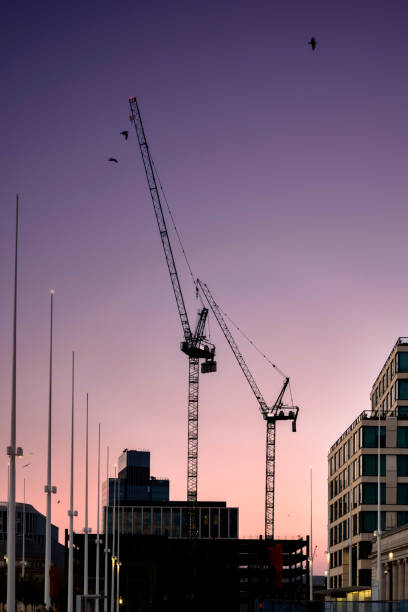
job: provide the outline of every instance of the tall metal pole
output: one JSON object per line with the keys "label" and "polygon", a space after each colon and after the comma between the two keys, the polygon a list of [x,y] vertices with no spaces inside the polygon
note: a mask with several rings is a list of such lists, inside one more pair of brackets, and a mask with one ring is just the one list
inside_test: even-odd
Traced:
{"label": "tall metal pole", "polygon": [[382,601],[382,597],[381,554],[381,460],[380,441],[381,429],[380,410],[378,410],[378,459],[377,463],[378,477],[377,481],[378,487],[377,493],[378,497],[377,524],[377,573],[378,595],[378,600]]}
{"label": "tall metal pole", "polygon": [[88,392],[86,398],[86,458],[85,481],[85,517],[84,540],[84,595],[88,595],[88,567],[89,553],[88,528]]}
{"label": "tall metal pole", "polygon": [[310,466],[310,550],[309,569],[310,575],[309,580],[310,600],[313,601],[313,545],[312,530],[313,526],[312,513],[312,466]]}
{"label": "tall metal pole", "polygon": [[50,350],[49,373],[49,391],[48,414],[48,443],[47,466],[47,483],[44,489],[46,494],[46,534],[45,555],[44,578],[44,598],[47,608],[51,606],[50,589],[51,546],[51,497],[52,493],[56,493],[56,487],[51,485],[51,476],[52,464],[51,460],[52,446],[52,392],[53,338],[53,306],[54,290],[52,289],[50,293]]}
{"label": "tall metal pole", "polygon": [[15,593],[16,563],[16,467],[15,459],[17,455],[22,456],[22,448],[16,448],[16,368],[17,312],[17,280],[18,248],[18,218],[19,198],[17,194],[16,199],[15,253],[14,286],[13,332],[12,380],[11,409],[11,418],[10,445],[7,449],[7,453],[10,458],[9,466],[8,516],[7,539],[7,555],[8,559],[7,580],[7,611],[12,612],[16,609]]}
{"label": "tall metal pole", "polygon": [[[115,572],[115,564],[116,560],[115,553],[115,521],[116,499],[116,467],[115,465],[114,480],[114,499],[113,510],[112,533],[112,557],[111,580],[111,612],[114,612],[114,606],[115,586],[114,582]],[[109,492],[109,482],[108,484],[108,494]]]}
{"label": "tall metal pole", "polygon": [[107,502],[105,508],[105,545],[104,552],[105,556],[104,575],[104,612],[107,612],[108,608],[108,556],[110,551],[108,547],[108,519],[109,515],[108,511],[109,507],[109,445],[107,448],[107,468],[106,472],[107,482]]}
{"label": "tall metal pole", "polygon": [[119,606],[120,590],[119,585],[120,587],[120,564],[121,566],[120,559],[120,525],[121,515],[120,506],[118,503],[118,519],[117,542],[117,574],[116,597],[116,612],[119,612]]}
{"label": "tall metal pole", "polygon": [[25,498],[26,500],[25,491],[25,484],[26,480],[24,477],[23,484],[23,511],[22,532],[22,568],[21,575],[23,579],[25,575]]}
{"label": "tall metal pole", "polygon": [[[101,544],[100,535],[100,448],[101,428],[101,424],[99,424],[98,429],[98,475],[97,508],[97,529],[96,552],[96,574],[95,593],[98,597],[100,594],[99,585],[100,563],[100,542]],[[95,602],[95,612],[99,612],[99,599],[97,598]]]}
{"label": "tall metal pole", "polygon": [[353,536],[352,529],[353,525],[352,524],[352,511],[353,505],[352,492],[352,488],[350,485],[349,498],[349,543],[348,547],[349,551],[349,567],[348,586],[351,587],[352,585],[353,572],[352,561],[352,534]]}
{"label": "tall metal pole", "polygon": [[68,575],[67,612],[73,612],[73,547],[74,546],[73,539],[73,520],[74,516],[77,516],[77,512],[73,510],[74,498],[74,370],[75,363],[74,358],[74,351],[72,354],[72,400],[71,423],[71,460],[70,475],[71,473],[70,482],[70,508],[68,512],[69,518],[69,548],[68,571]]}

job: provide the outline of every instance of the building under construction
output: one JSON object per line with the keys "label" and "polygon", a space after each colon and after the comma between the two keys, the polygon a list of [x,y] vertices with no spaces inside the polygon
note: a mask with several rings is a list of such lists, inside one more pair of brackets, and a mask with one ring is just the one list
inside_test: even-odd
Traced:
{"label": "building under construction", "polygon": [[[176,538],[156,536],[120,535],[120,574],[119,591],[116,595],[123,611],[204,610],[218,610],[255,611],[260,602],[267,599],[284,600],[307,600],[309,595],[309,579],[307,563],[309,539],[287,540],[244,539]],[[74,565],[75,569],[74,586],[76,593],[83,593],[84,534],[74,534]],[[93,541],[96,535],[90,535],[89,558],[89,593],[95,592],[95,548]],[[111,555],[108,557],[108,600],[110,603],[111,569]],[[102,552],[100,588],[104,594],[104,560]],[[68,555],[67,541],[68,536],[66,531],[66,559]]]}

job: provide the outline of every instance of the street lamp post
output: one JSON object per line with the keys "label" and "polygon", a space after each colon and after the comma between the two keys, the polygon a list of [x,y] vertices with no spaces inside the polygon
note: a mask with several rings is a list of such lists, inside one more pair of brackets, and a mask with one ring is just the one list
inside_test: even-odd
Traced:
{"label": "street lamp post", "polygon": [[383,600],[382,587],[381,562],[381,453],[380,449],[381,445],[381,419],[380,421],[381,414],[378,408],[378,446],[377,469],[378,473],[377,480],[377,493],[378,497],[377,504],[377,530],[376,534],[377,540],[377,584],[378,600]]}

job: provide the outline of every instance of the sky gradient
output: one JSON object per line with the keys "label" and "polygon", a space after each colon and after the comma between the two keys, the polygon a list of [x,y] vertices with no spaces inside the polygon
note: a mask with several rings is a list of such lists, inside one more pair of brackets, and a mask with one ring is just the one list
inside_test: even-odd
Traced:
{"label": "sky gradient", "polygon": [[[102,427],[102,475],[106,473],[106,445],[110,446],[110,475],[119,453],[126,447],[151,450],[152,475],[169,477],[171,499],[186,499],[187,360],[178,348],[182,335],[135,134],[125,143],[119,132],[130,127],[128,97],[137,96],[151,150],[195,274],[207,283],[220,305],[291,379],[295,403],[301,407],[296,435],[285,422],[277,427],[275,535],[283,537],[309,534],[309,465],[313,466],[314,540],[317,545],[316,571],[324,572],[327,541],[327,453],[330,446],[369,403],[369,390],[398,335],[408,335],[406,270],[407,184],[407,3],[400,1],[207,1],[63,3],[46,1],[39,3],[6,1],[0,39],[2,66],[1,126],[0,321],[0,452],[0,498],[7,499],[7,447],[10,433],[14,212],[15,193],[21,196],[18,322],[17,441],[26,453],[17,470],[17,499],[22,501],[23,477],[27,478],[27,501],[45,512],[48,364],[49,290],[55,288],[54,430],[53,521],[62,529],[68,526],[71,350],[76,351],[76,531],[84,528],[85,397],[89,391],[92,527],[96,527],[97,423]],[[213,318],[210,335],[217,348],[218,373],[200,378],[198,499],[221,500],[240,508],[240,537],[256,536],[264,531],[265,427],[253,395]],[[267,401],[274,400],[283,381],[237,333],[235,337]],[[178,248],[174,249],[192,326],[197,308],[193,287]],[[314,53],[306,43],[313,35],[319,43]],[[105,161],[112,156],[120,160],[117,165]]]}

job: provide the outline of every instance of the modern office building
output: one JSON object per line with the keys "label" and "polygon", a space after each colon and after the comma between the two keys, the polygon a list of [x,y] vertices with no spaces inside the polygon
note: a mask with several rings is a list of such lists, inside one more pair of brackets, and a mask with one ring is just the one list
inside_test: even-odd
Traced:
{"label": "modern office building", "polygon": [[[134,506],[120,505],[114,509],[111,505],[108,509],[108,534],[112,533],[113,514],[115,514],[115,530],[117,534],[118,526],[122,535],[148,535],[165,536],[169,538],[189,538],[189,526],[191,518],[191,503],[184,501],[177,501],[157,502],[140,502]],[[207,539],[238,539],[238,508],[228,508],[225,502],[203,501],[195,505],[198,517],[198,528],[197,537]]]}
{"label": "modern office building", "polygon": [[[118,479],[110,478],[103,483],[102,502],[104,506],[113,506],[115,497],[117,497],[120,505],[126,505],[130,506],[140,501],[169,501],[169,480],[156,478],[150,475],[150,451],[132,450],[124,449],[121,456],[118,459]],[[116,483],[116,493],[113,491]]]}
{"label": "modern office building", "polygon": [[[125,449],[118,459],[118,477],[108,479],[103,486],[103,523],[105,528],[108,520],[108,534],[112,533],[113,516],[115,515],[115,532],[119,528],[122,535],[148,535],[165,536],[169,538],[189,538],[188,527],[191,521],[191,504],[184,501],[169,501],[169,480],[156,478],[150,475],[150,452],[146,451]],[[197,537],[207,539],[238,539],[238,508],[227,508],[225,502],[206,501],[195,504],[198,530]]]}
{"label": "modern office building", "polygon": [[[23,540],[24,538],[25,558],[25,572],[27,576],[33,576],[43,579],[44,575],[45,536],[46,524],[46,517],[35,509],[31,504],[16,503],[16,564],[19,571],[22,566],[23,556]],[[55,525],[51,525],[51,557],[53,562],[58,568],[62,570],[64,565],[64,548],[58,541],[58,529]],[[8,506],[7,502],[0,502],[0,558],[2,561],[7,554],[7,510]]]}
{"label": "modern office building", "polygon": [[408,522],[408,338],[401,337],[397,341],[373,385],[370,394],[371,410],[363,411],[330,449],[328,457],[328,498],[329,540],[328,549],[330,561],[328,572],[329,588],[336,589],[371,586],[371,562],[369,558],[372,550],[374,532],[377,528],[378,496],[378,452],[380,456],[380,477],[381,531],[390,530]]}

